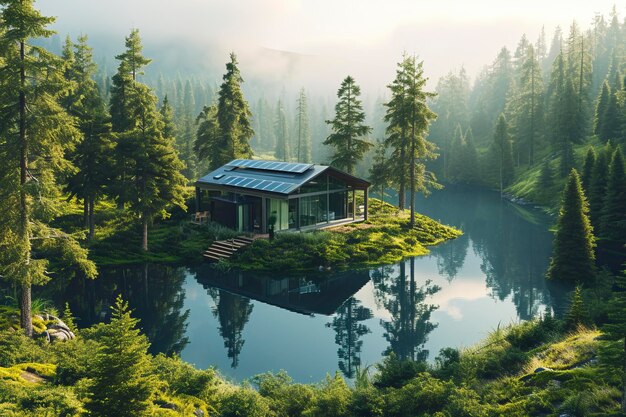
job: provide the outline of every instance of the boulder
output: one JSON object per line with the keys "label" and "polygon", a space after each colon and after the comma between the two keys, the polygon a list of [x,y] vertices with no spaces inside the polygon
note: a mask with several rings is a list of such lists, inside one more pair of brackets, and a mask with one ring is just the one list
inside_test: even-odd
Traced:
{"label": "boulder", "polygon": [[199,408],[197,408],[194,412],[194,416],[197,417],[204,417],[204,411]]}

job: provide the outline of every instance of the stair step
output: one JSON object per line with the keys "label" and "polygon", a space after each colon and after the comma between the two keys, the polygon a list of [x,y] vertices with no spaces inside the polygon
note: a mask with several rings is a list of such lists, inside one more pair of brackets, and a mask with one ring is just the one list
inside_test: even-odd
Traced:
{"label": "stair step", "polygon": [[223,258],[219,257],[217,257],[204,253],[203,256],[208,259],[211,260],[216,261],[218,261]]}
{"label": "stair step", "polygon": [[208,250],[203,253],[204,256],[209,255],[214,257],[225,258],[230,258],[231,256],[231,255],[226,254]]}
{"label": "stair step", "polygon": [[213,252],[217,254],[221,254],[226,256],[230,256],[234,253],[232,251],[214,247],[212,246],[207,249],[206,252]]}
{"label": "stair step", "polygon": [[219,249],[226,251],[230,253],[237,251],[240,248],[236,247],[232,247],[228,245],[216,244],[214,244],[209,247]]}
{"label": "stair step", "polygon": [[237,243],[239,242],[223,241],[217,241],[213,243],[215,244],[229,247],[233,247],[237,248],[245,246],[247,246],[247,244]]}

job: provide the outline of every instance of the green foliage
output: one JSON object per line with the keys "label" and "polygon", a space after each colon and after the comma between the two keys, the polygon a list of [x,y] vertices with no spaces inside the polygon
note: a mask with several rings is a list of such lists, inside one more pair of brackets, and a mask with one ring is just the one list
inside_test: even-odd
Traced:
{"label": "green foliage", "polygon": [[559,215],[553,246],[553,253],[547,275],[550,279],[580,283],[593,283],[596,274],[594,261],[595,257],[594,251],[595,241],[588,215],[588,205],[582,190],[578,173],[573,169],[563,192],[561,208]]}
{"label": "green foliage", "polygon": [[197,120],[199,127],[194,147],[200,159],[208,159],[210,169],[215,169],[234,159],[244,159],[252,157],[252,151],[249,143],[254,133],[251,126],[251,114],[248,104],[243,95],[241,88],[243,81],[235,54],[231,52],[230,61],[226,65],[226,72],[223,77],[223,82],[219,89],[217,106],[205,107]]}
{"label": "green foliage", "polygon": [[565,320],[565,325],[567,330],[571,330],[575,329],[580,326],[589,325],[589,320],[587,311],[582,295],[581,288],[578,284],[575,289],[573,293],[569,309],[566,315]]}
{"label": "green foliage", "polygon": [[362,138],[369,134],[372,129],[364,124],[365,116],[360,99],[360,88],[355,82],[354,78],[347,76],[342,82],[337,93],[338,101],[335,107],[335,118],[326,122],[332,127],[332,132],[324,142],[325,145],[331,145],[334,149],[334,153],[331,160],[332,165],[351,174],[354,174],[356,165],[373,145],[372,143]]}
{"label": "green foliage", "polygon": [[138,320],[131,317],[127,304],[119,295],[112,309],[113,317],[110,324],[100,324],[92,329],[87,337],[97,337],[99,344],[93,360],[93,369],[86,387],[87,395],[86,408],[91,416],[141,416],[150,414],[150,400],[157,387],[157,381],[147,354],[149,344],[146,337],[137,329]]}
{"label": "green foliage", "polygon": [[220,406],[220,416],[225,417],[268,417],[271,415],[269,406],[266,400],[258,393],[254,390],[248,387],[242,387],[244,388],[234,389],[225,395]]}
{"label": "green foliage", "polygon": [[626,176],[624,162],[624,158],[620,147],[618,146],[614,152],[609,166],[608,177],[600,219],[599,235],[604,238],[623,244],[626,236]]}

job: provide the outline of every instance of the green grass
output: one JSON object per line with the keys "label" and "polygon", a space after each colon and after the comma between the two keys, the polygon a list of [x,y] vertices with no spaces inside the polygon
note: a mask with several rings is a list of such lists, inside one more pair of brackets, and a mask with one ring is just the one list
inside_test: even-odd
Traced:
{"label": "green grass", "polygon": [[424,255],[428,253],[428,247],[462,235],[459,230],[441,224],[423,215],[416,213],[416,225],[412,229],[409,225],[409,210],[398,211],[396,207],[376,199],[371,199],[369,221],[360,223],[356,223],[325,230],[300,233],[285,232],[277,234],[273,241],[258,240],[252,245],[244,249],[233,259],[221,262],[223,267],[247,270],[259,270],[268,271],[275,270],[304,271],[320,269],[342,270],[353,268],[375,266],[397,262],[406,257]]}

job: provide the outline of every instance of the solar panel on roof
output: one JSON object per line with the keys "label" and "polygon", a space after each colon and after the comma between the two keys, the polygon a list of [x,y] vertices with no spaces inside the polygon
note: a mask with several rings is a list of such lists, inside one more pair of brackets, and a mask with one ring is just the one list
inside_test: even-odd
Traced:
{"label": "solar panel on roof", "polygon": [[303,173],[312,167],[314,164],[295,163],[276,161],[248,160],[242,159],[238,159],[225,164],[230,167],[247,168],[261,170],[294,173]]}
{"label": "solar panel on roof", "polygon": [[267,180],[246,177],[234,176],[230,176],[224,180],[223,185],[227,185],[249,189],[272,192],[285,193],[291,188],[293,187],[293,184],[279,181]]}

